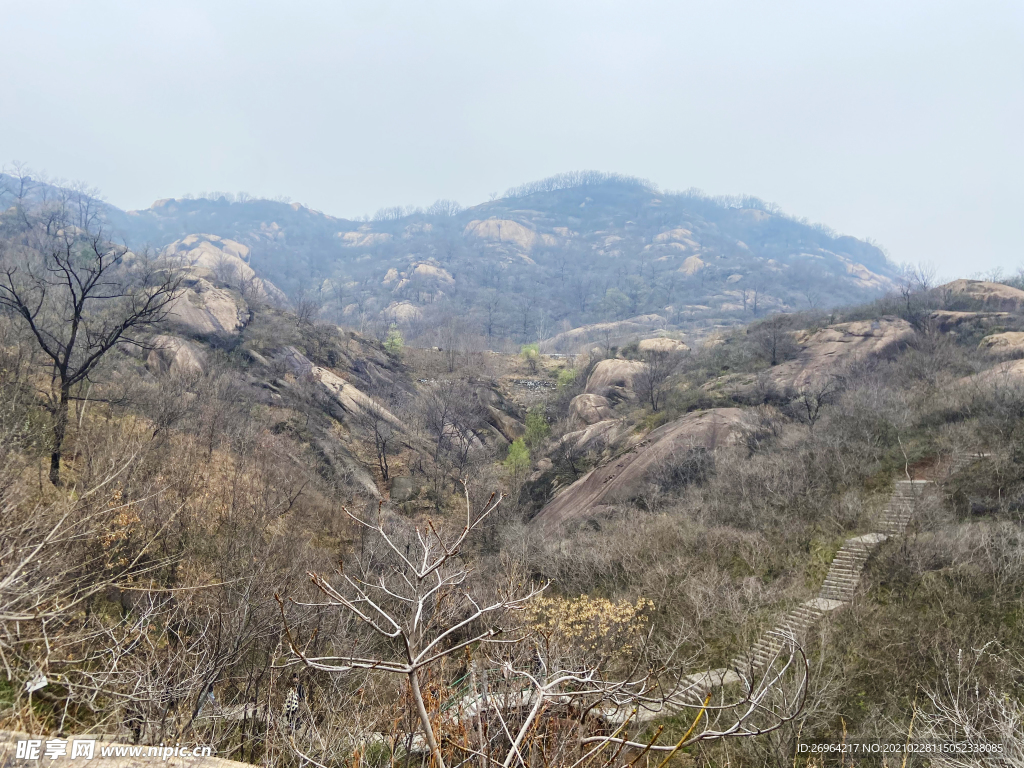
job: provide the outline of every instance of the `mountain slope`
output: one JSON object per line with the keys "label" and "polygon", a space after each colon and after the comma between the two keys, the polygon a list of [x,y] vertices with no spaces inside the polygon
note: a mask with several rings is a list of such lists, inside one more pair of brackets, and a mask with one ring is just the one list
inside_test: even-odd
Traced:
{"label": "mountain slope", "polygon": [[[466,209],[444,200],[425,210],[381,209],[370,222],[335,218],[294,203],[238,198],[159,200],[147,210],[125,212],[106,205],[107,227],[134,245],[161,247],[197,234],[232,239],[250,251],[247,267],[297,301],[312,302],[326,319],[365,329],[396,322],[404,326],[408,337],[443,346],[435,331],[455,317],[462,335],[478,336],[492,346],[503,338],[522,343],[557,337],[549,348],[567,352],[602,337],[609,342],[658,331],[702,335],[708,326],[742,323],[772,311],[835,306],[870,299],[892,288],[893,267],[876,246],[792,219],[757,198],[710,198],[695,192],[664,193],[648,182],[604,173],[566,174],[509,190],[503,198]],[[593,324],[635,320],[620,328],[590,329]]]}

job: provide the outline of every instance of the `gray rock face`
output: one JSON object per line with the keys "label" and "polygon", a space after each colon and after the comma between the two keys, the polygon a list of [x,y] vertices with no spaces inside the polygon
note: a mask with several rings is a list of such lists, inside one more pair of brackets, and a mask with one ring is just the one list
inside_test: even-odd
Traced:
{"label": "gray rock face", "polygon": [[217,335],[236,336],[244,326],[248,317],[248,310],[242,298],[229,289],[215,287],[211,282],[195,273],[188,273],[185,278],[183,291],[172,303],[168,311],[168,321],[188,333],[198,336],[210,336]]}
{"label": "gray rock face", "polygon": [[907,321],[893,317],[886,317],[879,320],[859,321],[834,325],[811,333],[802,331],[795,335],[795,340],[802,348],[797,357],[772,368],[769,373],[770,382],[780,390],[799,389],[837,371],[848,364],[874,356],[890,354],[914,337],[915,331]]}
{"label": "gray rock face", "polygon": [[1011,317],[1010,313],[1000,312],[969,312],[942,310],[931,312],[929,319],[933,327],[937,330],[944,333],[951,332],[960,332],[965,326],[969,329],[990,327],[1002,324]]}
{"label": "gray rock face", "polygon": [[601,421],[615,418],[615,414],[608,399],[600,395],[584,393],[572,399],[570,406],[570,416],[575,423],[585,426],[595,424]]}
{"label": "gray rock face", "polygon": [[1009,312],[1019,311],[1024,305],[1024,291],[1003,284],[977,280],[959,279],[939,287],[934,290],[948,299],[954,299],[958,297],[981,303],[985,309]]}
{"label": "gray rock face", "polygon": [[643,364],[637,361],[618,359],[607,359],[601,361],[596,365],[587,382],[586,393],[599,395],[608,398],[617,398],[622,399],[634,397],[633,379],[643,368]]}
{"label": "gray rock face", "polygon": [[566,433],[559,442],[562,447],[571,447],[576,451],[583,454],[600,452],[623,441],[629,434],[629,425],[624,419],[609,419],[597,422],[582,429]]}
{"label": "gray rock face", "polygon": [[212,272],[219,280],[238,288],[245,286],[260,298],[285,308],[288,304],[286,295],[272,283],[257,276],[249,264],[250,248],[233,240],[207,234],[192,234],[171,244],[163,250],[164,257],[190,267],[195,267]]}
{"label": "gray rock face", "polygon": [[593,470],[556,496],[534,519],[535,524],[546,525],[583,520],[597,507],[623,502],[635,497],[640,493],[653,470],[676,453],[698,448],[713,450],[736,442],[743,436],[742,409],[722,408],[692,413],[652,431],[646,438],[624,454]]}
{"label": "gray rock face", "polygon": [[689,351],[690,347],[683,342],[675,339],[665,337],[646,338],[639,342],[638,348],[640,352],[650,352],[677,353]]}
{"label": "gray rock face", "polygon": [[981,340],[979,348],[985,350],[994,355],[1003,356],[1024,356],[1024,332],[1004,332],[990,335]]}
{"label": "gray rock face", "polygon": [[158,335],[151,340],[152,347],[146,359],[146,368],[155,375],[164,374],[176,376],[201,375],[204,371],[205,362],[203,353],[199,346],[181,338],[165,335]]}

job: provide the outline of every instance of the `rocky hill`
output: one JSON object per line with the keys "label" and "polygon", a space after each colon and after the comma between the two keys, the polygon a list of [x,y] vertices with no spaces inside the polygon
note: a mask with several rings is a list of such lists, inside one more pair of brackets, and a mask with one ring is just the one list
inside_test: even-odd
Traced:
{"label": "rocky hill", "polygon": [[[1024,377],[1024,333],[1019,332],[1024,291],[1004,284],[959,279],[923,294],[908,308],[890,299],[827,324],[806,316],[780,316],[709,340],[689,354],[678,353],[676,372],[664,384],[675,396],[658,414],[659,426],[647,432],[651,421],[637,423],[647,404],[639,394],[641,374],[650,363],[620,358],[579,363],[587,373],[577,384],[583,391],[564,402],[563,432],[546,447],[551,460],[536,462],[534,497],[546,501],[533,520],[545,530],[598,519],[632,503],[645,504],[644,498],[665,485],[697,483],[717,450],[729,446],[742,446],[760,440],[767,420],[784,415],[813,429],[816,422],[847,388],[857,387],[865,371],[890,362],[921,346],[959,344],[973,349],[977,367],[968,375],[947,383],[952,388],[1019,387]],[[949,373],[935,370],[936,378]]]}
{"label": "rocky hill", "polygon": [[214,199],[164,199],[139,212],[102,206],[108,229],[133,245],[192,252],[211,268],[222,262],[222,276],[245,287],[258,277],[263,292],[277,304],[310,305],[326,319],[365,330],[400,324],[408,337],[444,347],[436,330],[454,318],[461,333],[495,349],[502,338],[518,344],[545,340],[549,351],[573,351],[598,343],[608,346],[651,335],[704,336],[710,328],[748,322],[771,312],[837,306],[875,298],[893,287],[894,268],[877,246],[793,218],[756,198],[711,198],[696,192],[669,193],[636,178],[577,172],[508,190],[502,198],[465,209],[447,200],[425,209],[382,209],[370,220],[356,221],[333,217],[298,204],[225,195]]}

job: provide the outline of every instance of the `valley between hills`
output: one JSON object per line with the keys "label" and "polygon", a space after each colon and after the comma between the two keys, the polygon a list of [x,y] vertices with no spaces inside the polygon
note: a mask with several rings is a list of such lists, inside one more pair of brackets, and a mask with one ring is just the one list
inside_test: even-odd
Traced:
{"label": "valley between hills", "polygon": [[120,212],[83,191],[5,177],[0,266],[0,728],[26,733],[90,733],[123,743],[211,743],[220,758],[262,765],[510,764],[619,766],[651,758],[680,765],[823,765],[797,745],[843,740],[983,741],[1022,761],[1024,501],[1024,292],[1018,284],[961,279],[938,285],[925,273],[896,269],[877,246],[796,220],[759,201],[665,192],[634,178],[575,174],[526,185],[468,210],[443,200],[425,210],[387,209],[364,221],[340,220],[293,203],[223,197],[164,200],[143,211]]}

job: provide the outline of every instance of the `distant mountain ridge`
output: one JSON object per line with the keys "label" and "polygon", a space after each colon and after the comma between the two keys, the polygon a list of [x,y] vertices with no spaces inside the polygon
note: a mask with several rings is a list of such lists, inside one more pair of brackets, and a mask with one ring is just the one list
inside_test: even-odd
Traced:
{"label": "distant mountain ridge", "polygon": [[611,174],[577,171],[509,189],[504,197],[465,209],[447,200],[425,209],[382,208],[369,222],[336,218],[295,203],[228,196],[161,200],[141,212],[103,206],[107,228],[134,247],[146,244],[159,249],[192,236],[213,236],[233,241],[249,251],[246,263],[273,293],[278,287],[293,304],[313,303],[323,318],[363,328],[402,324],[411,337],[426,336],[455,317],[465,331],[493,343],[502,338],[521,343],[547,339],[587,337],[588,326],[636,320],[662,333],[695,334],[708,327],[740,323],[772,311],[834,306],[866,300],[892,289],[895,269],[878,246],[788,217],[757,198],[711,198],[698,192],[666,193],[644,180]]}

